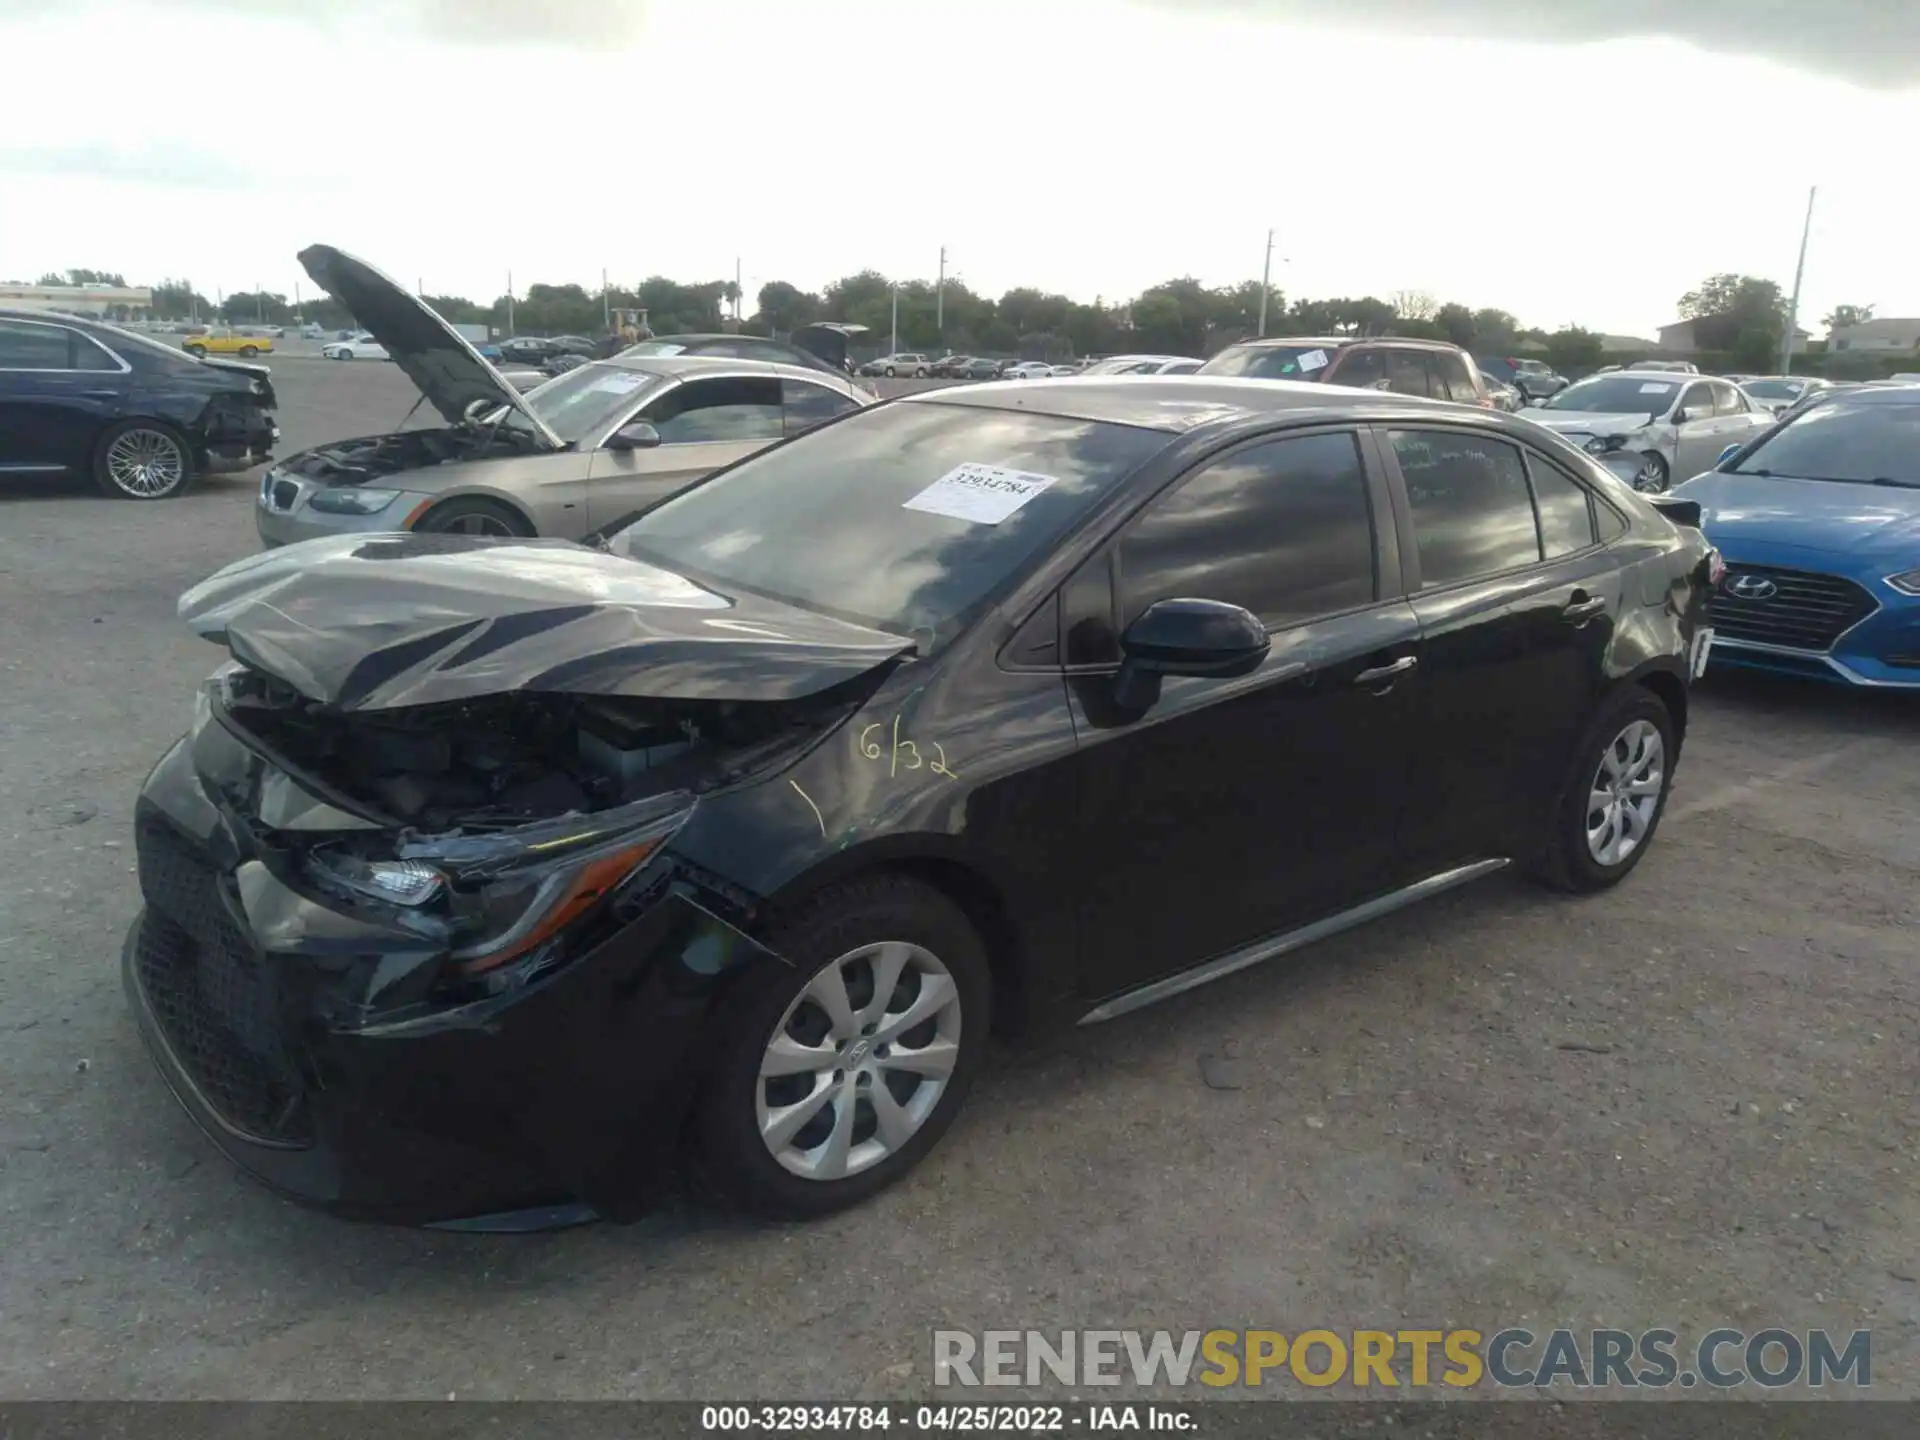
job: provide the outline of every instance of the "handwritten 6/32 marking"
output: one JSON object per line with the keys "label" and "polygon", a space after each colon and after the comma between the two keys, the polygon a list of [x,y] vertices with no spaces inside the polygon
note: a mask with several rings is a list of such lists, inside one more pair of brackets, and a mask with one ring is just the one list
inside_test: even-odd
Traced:
{"label": "handwritten 6/32 marking", "polygon": [[901,717],[896,714],[891,720],[889,745],[870,738],[874,732],[889,728],[887,722],[876,722],[865,727],[860,731],[856,741],[860,754],[871,761],[887,760],[890,778],[896,776],[903,769],[910,771],[924,768],[951,781],[961,778],[949,768],[942,744],[932,741],[926,742],[934,753],[931,759],[924,757],[915,741],[901,737]]}

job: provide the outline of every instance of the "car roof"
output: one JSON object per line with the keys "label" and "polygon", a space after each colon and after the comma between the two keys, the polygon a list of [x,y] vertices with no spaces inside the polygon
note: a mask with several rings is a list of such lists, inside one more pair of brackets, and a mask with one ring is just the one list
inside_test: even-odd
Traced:
{"label": "car roof", "polygon": [[1451,351],[1461,349],[1450,342],[1422,337],[1407,337],[1392,335],[1374,336],[1290,336],[1268,337],[1237,342],[1235,347],[1271,348],[1281,346],[1313,345],[1325,348],[1344,347],[1359,344],[1384,344]]}
{"label": "car roof", "polygon": [[1081,376],[1011,383],[991,383],[922,392],[899,398],[895,404],[939,404],[1036,413],[1068,419],[1119,424],[1176,434],[1215,422],[1296,413],[1305,418],[1369,421],[1450,414],[1484,424],[1508,420],[1498,412],[1428,399],[1304,382],[1188,375]]}
{"label": "car roof", "polygon": [[1888,382],[1871,382],[1843,390],[1836,390],[1824,397],[1822,404],[1843,403],[1848,405],[1863,404],[1911,404],[1920,401],[1920,382]]}
{"label": "car roof", "polygon": [[20,308],[0,307],[0,319],[16,320],[67,325],[72,324],[91,325],[100,323],[97,317],[90,317],[54,311]]}
{"label": "car roof", "polygon": [[586,361],[588,365],[610,367],[667,378],[675,378],[720,373],[746,373],[788,377],[816,381],[835,378],[832,373],[815,367],[753,358],[704,355],[631,355],[623,353],[610,358]]}

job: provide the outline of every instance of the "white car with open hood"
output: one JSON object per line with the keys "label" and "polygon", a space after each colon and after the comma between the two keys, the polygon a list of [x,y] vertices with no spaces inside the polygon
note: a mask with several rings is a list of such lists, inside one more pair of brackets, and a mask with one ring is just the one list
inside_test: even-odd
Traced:
{"label": "white car with open hood", "polygon": [[1773,416],[1728,380],[1656,370],[1629,370],[1596,375],[1570,385],[1543,402],[1526,407],[1521,414],[1581,446],[1639,492],[1663,493],[1674,483],[1710,469],[1726,449],[1743,443],[1773,423]]}

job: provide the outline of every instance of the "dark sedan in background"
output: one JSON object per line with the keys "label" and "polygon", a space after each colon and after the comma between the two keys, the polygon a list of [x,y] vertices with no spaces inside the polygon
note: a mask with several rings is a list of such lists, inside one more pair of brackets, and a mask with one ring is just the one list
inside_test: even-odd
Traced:
{"label": "dark sedan in background", "polygon": [[110,496],[152,501],[180,495],[204,472],[245,467],[268,457],[280,434],[274,422],[275,398],[267,366],[194,357],[112,325],[42,312],[0,309],[0,476],[88,476]]}
{"label": "dark sedan in background", "polygon": [[1603,891],[1648,854],[1685,735],[1715,558],[1682,502],[1648,502],[1542,428],[1492,411],[1309,384],[1124,377],[950,387],[848,412],[658,504],[596,545],[449,534],[342,535],[239,561],[183,597],[182,617],[232,657],[205,688],[194,729],[159,761],[135,810],[142,912],[123,952],[127,994],[167,1084],[218,1147],[281,1191],[352,1215],[503,1226],[589,1214],[631,1218],[659,1194],[682,1146],[714,1192],[770,1216],[817,1216],[868,1197],[919,1164],[952,1121],[995,1033],[1029,1037],[1112,1018],[1516,863],[1564,890]]}

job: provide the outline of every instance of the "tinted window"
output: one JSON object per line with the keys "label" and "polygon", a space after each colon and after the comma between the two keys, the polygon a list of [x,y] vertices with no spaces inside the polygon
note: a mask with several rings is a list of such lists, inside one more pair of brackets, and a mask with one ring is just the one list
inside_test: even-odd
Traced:
{"label": "tinted window", "polygon": [[795,434],[856,407],[856,402],[848,397],[821,386],[793,380],[782,380],[785,434]]}
{"label": "tinted window", "polygon": [[1593,504],[1593,512],[1596,522],[1596,534],[1599,543],[1607,543],[1625,533],[1628,527],[1625,520],[1607,504],[1596,499]]}
{"label": "tinted window", "polygon": [[1486,356],[1476,358],[1476,362],[1483,373],[1503,382],[1509,382],[1516,373],[1517,367],[1505,358]]}
{"label": "tinted window", "polygon": [[1743,387],[1749,395],[1756,396],[1764,399],[1787,400],[1798,398],[1806,388],[1807,382],[1798,380],[1754,379],[1746,382]]}
{"label": "tinted window", "polygon": [[69,332],[61,327],[0,320],[0,369],[63,370],[70,368]]}
{"label": "tinted window", "polygon": [[780,381],[770,376],[704,379],[682,383],[647,406],[641,414],[659,430],[662,444],[735,443],[776,439],[784,433]]}
{"label": "tinted window", "polygon": [[1436,392],[1440,397],[1467,404],[1479,404],[1481,392],[1475,381],[1465,355],[1448,352],[1432,352],[1428,358],[1437,382]]}
{"label": "tinted window", "polygon": [[1438,393],[1432,382],[1426,363],[1426,356],[1420,351],[1392,350],[1387,353],[1387,389],[1393,393],[1416,396],[1432,396]]}
{"label": "tinted window", "polygon": [[1154,601],[1175,596],[1201,597],[1241,605],[1273,627],[1352,608],[1375,599],[1374,545],[1365,480],[1355,435],[1343,432],[1278,440],[1248,448],[1210,464],[1155,501],[1123,537],[1119,550],[1124,624]]}
{"label": "tinted window", "polygon": [[[680,571],[722,590],[746,590],[914,639],[925,654],[939,647],[1130,472],[1169,441],[1161,431],[966,405],[908,402],[874,407],[750,458],[651,510],[613,539],[614,551]],[[995,524],[942,513],[960,466],[995,467],[1050,481]]]}
{"label": "tinted window", "polygon": [[1520,453],[1512,445],[1470,432],[1436,431],[1392,431],[1391,441],[1405,479],[1413,519],[1424,588],[1453,584],[1539,561],[1540,553],[1534,510]]}
{"label": "tinted window", "polygon": [[1387,379],[1388,374],[1386,352],[1377,348],[1364,347],[1340,353],[1332,383],[1355,388],[1372,388],[1382,385]]}
{"label": "tinted window", "polygon": [[1808,409],[1790,423],[1775,428],[1740,461],[1734,473],[1763,474],[1812,480],[1832,480],[1865,483],[1879,480],[1920,487],[1920,402],[1876,403],[1859,401],[1843,395]]}
{"label": "tinted window", "polygon": [[1587,492],[1563,472],[1539,457],[1529,455],[1528,465],[1539,523],[1542,552],[1547,559],[1581,550],[1596,542]]}
{"label": "tinted window", "polygon": [[100,345],[83,335],[76,335],[73,341],[73,358],[77,369],[85,371],[119,371],[123,364]]}

